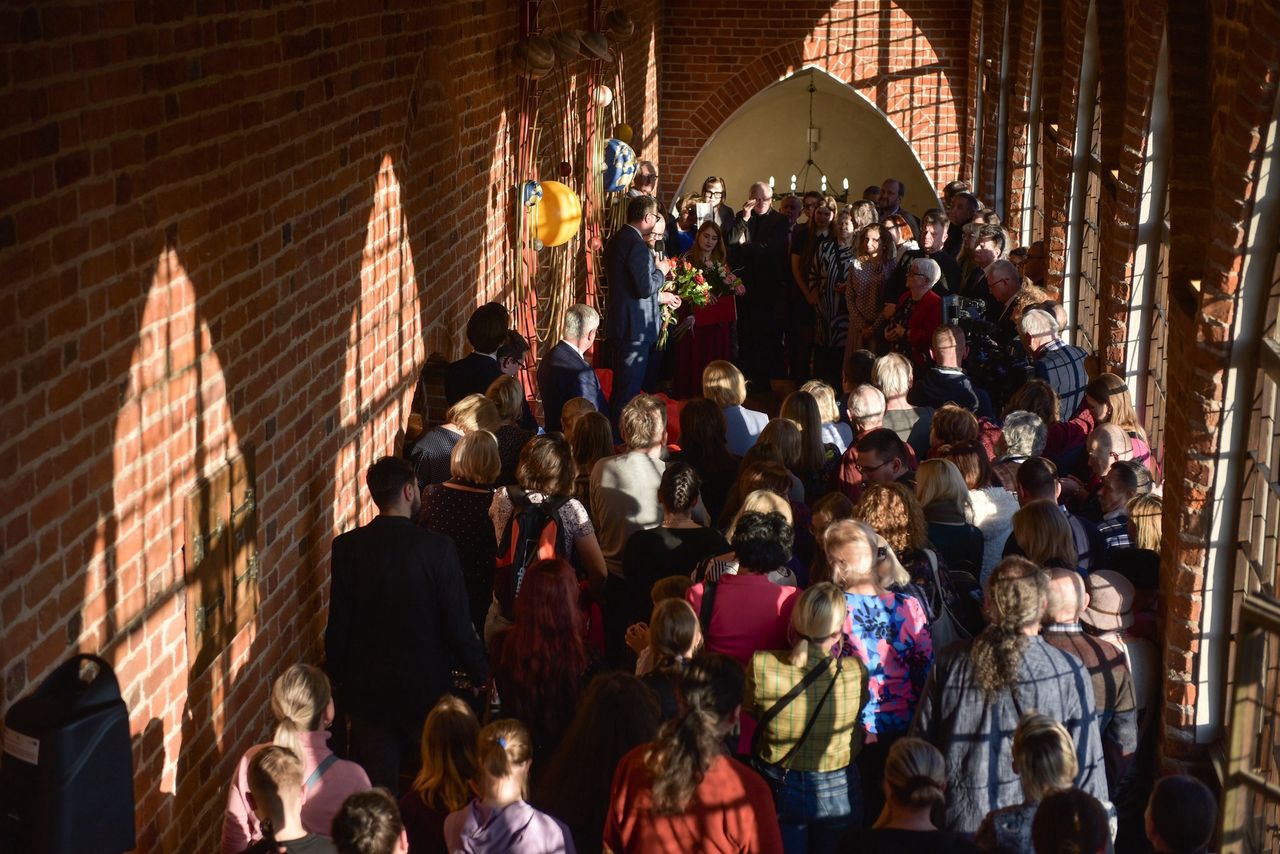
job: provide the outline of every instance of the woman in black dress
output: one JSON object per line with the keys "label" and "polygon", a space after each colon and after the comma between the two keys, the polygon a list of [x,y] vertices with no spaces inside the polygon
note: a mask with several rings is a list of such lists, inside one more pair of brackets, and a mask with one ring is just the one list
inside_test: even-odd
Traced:
{"label": "woman in black dress", "polygon": [[498,429],[501,419],[494,404],[482,394],[470,394],[459,400],[446,412],[446,423],[433,427],[425,432],[406,452],[406,456],[414,466],[420,488],[444,482],[449,479],[451,472],[451,454],[454,447],[465,434],[479,430],[493,432]]}
{"label": "woman in black dress", "polygon": [[418,523],[426,528],[449,536],[456,545],[466,587],[472,622],[481,634],[492,594],[495,565],[496,540],[489,513],[493,498],[493,483],[500,469],[498,442],[489,431],[476,431],[463,436],[453,448],[450,460],[451,477],[443,483],[430,485],[424,490]]}

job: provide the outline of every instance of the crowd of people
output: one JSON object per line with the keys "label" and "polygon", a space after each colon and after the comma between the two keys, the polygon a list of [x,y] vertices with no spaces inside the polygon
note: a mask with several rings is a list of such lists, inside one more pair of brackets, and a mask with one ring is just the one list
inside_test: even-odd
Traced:
{"label": "crowd of people", "polygon": [[[533,366],[502,305],[481,305],[466,324],[472,352],[445,369],[446,418],[366,471],[376,518],[335,538],[323,668],[299,662],[277,678],[269,698],[277,729],[242,757],[229,789],[221,850],[324,852],[998,852],[1204,852],[1211,843],[1218,813],[1211,790],[1191,776],[1161,776],[1157,755],[1161,654],[1157,641],[1161,526],[1160,469],[1122,376],[1087,373],[1085,352],[1063,341],[1065,310],[1043,290],[1043,262],[1034,245],[1014,262],[1013,239],[960,181],[946,187],[946,206],[911,215],[894,178],[848,207],[816,192],[775,201],[763,182],[734,210],[718,177],[665,213],[655,201],[657,172],[643,163],[624,224],[603,249],[609,289],[605,315],[581,303],[566,311],[559,341]],[[674,359],[656,349],[664,308],[681,309],[664,282],[673,256],[728,262],[747,285],[732,315],[720,314],[699,344],[677,338]],[[541,406],[530,407],[518,374],[535,369]]]}

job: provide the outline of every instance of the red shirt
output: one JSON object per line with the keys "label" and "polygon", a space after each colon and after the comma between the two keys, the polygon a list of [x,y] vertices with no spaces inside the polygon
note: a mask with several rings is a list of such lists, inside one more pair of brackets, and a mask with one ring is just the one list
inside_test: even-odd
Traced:
{"label": "red shirt", "polygon": [[[942,299],[932,288],[913,306],[907,326],[907,340],[911,353],[910,357],[917,369],[927,364],[933,333],[942,322]],[[910,291],[900,296],[897,315],[901,317],[906,306],[912,302]]]}
{"label": "red shirt", "polygon": [[614,775],[603,841],[606,847],[615,852],[758,852],[764,854],[783,850],[773,797],[765,781],[750,768],[727,756],[719,756],[712,762],[683,812],[673,815],[660,815],[654,812],[652,799],[653,779],[644,762],[645,754],[651,745],[645,744],[633,749],[620,760]]}

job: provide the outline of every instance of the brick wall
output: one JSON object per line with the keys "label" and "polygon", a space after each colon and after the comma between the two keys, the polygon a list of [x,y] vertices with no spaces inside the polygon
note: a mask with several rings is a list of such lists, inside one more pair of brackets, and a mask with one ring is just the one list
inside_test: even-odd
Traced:
{"label": "brick wall", "polygon": [[[1211,559],[1210,536],[1227,375],[1241,304],[1240,284],[1265,136],[1276,100],[1280,61],[1280,20],[1269,3],[1208,5],[1168,15],[1172,123],[1169,198],[1171,232],[1168,355],[1168,428],[1165,434],[1165,490],[1163,604],[1165,653],[1163,754],[1172,761],[1205,759],[1205,746],[1196,742],[1198,687],[1209,665],[1203,656],[1201,639],[1208,625],[1204,594]],[[1115,370],[1123,366],[1144,164],[1158,54],[1167,13],[1161,4],[1128,8],[1097,0],[1100,30],[1101,138],[1102,188],[1099,209],[1101,268],[1101,368]],[[1051,251],[1051,283],[1060,284],[1064,269],[1079,86],[1088,3],[1083,0],[1044,0],[1042,21],[1044,162],[1040,178],[1047,203],[1044,234]],[[1011,82],[1014,107],[1023,104],[1031,74],[1030,34],[1015,32]],[[1016,108],[1009,131],[1015,157],[1032,131]],[[982,192],[994,192],[994,140],[986,139]],[[986,136],[993,135],[996,105],[988,87],[981,121]],[[1011,172],[1008,199],[1019,198],[1022,176]],[[1035,4],[1020,4],[1021,21],[1034,21]],[[987,1],[982,14],[1002,14],[1000,2]],[[975,30],[993,32],[987,24],[975,23]]]}
{"label": "brick wall", "polygon": [[[419,367],[433,349],[460,356],[465,315],[485,298],[511,299],[514,150],[521,109],[509,53],[520,24],[512,4],[491,0],[426,4],[356,0],[239,5],[187,2],[44,4],[0,12],[0,148],[0,262],[6,271],[0,340],[0,484],[10,499],[0,511],[0,653],[3,708],[33,688],[58,661],[79,650],[100,652],[114,664],[131,711],[140,850],[210,850],[234,759],[269,733],[266,688],[286,664],[319,658],[331,537],[372,514],[361,483],[364,467],[395,447]],[[256,454],[261,606],[257,617],[207,669],[192,673],[186,639],[184,500],[195,482],[250,445]],[[650,145],[656,145],[656,70],[651,60],[658,2],[639,3],[637,35],[623,52],[627,110]],[[541,115],[551,128],[585,105],[560,97],[560,75],[550,80]],[[584,26],[586,10],[568,10],[563,26]],[[567,83],[586,75],[582,60]]]}
{"label": "brick wall", "polygon": [[748,4],[726,0],[705,0],[692,9],[667,15],[663,29],[660,115],[663,134],[662,165],[669,177],[667,189],[676,187],[706,139],[739,107],[766,87],[802,67],[817,66],[850,85],[877,107],[912,145],[937,189],[961,174],[966,131],[964,107],[969,19],[969,0],[866,2],[807,0],[763,0]]}

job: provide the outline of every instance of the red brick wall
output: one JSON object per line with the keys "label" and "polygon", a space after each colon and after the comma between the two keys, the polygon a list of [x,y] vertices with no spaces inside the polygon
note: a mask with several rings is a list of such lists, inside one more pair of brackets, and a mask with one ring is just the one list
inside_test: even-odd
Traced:
{"label": "red brick wall", "polygon": [[[938,189],[961,174],[967,129],[964,106],[970,6],[968,0],[941,0],[929,3],[907,0],[895,3],[824,2],[820,0],[766,0],[745,4],[731,0],[704,0],[695,7],[669,12],[664,21],[660,112],[663,137],[662,160],[668,191],[677,185],[706,139],[738,108],[769,85],[806,66],[816,66],[847,83],[880,109],[913,147]],[[868,176],[869,183],[887,176]]]}
{"label": "red brick wall", "polygon": [[[0,148],[0,263],[7,272],[0,313],[0,487],[11,499],[0,512],[0,656],[3,708],[38,684],[56,663],[77,650],[99,651],[114,664],[131,711],[140,850],[211,850],[234,759],[268,734],[267,686],[285,665],[319,658],[331,537],[372,513],[361,483],[365,466],[393,449],[425,353],[462,354],[462,325],[471,307],[487,298],[509,299],[515,263],[512,241],[515,140],[521,117],[509,48],[519,29],[514,4],[490,0],[428,4],[363,0],[256,4],[250,9],[189,2],[48,4],[0,12]],[[257,619],[202,673],[189,672],[184,585],[185,497],[196,481],[251,444],[256,452],[261,606]],[[659,3],[636,4],[637,36],[624,51],[628,112],[656,147],[656,71],[646,74]],[[559,75],[548,80],[541,116],[551,128],[585,109],[581,86],[570,108]]]}

